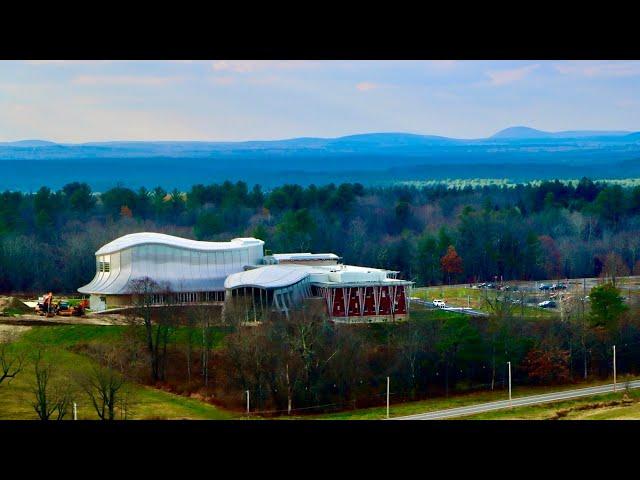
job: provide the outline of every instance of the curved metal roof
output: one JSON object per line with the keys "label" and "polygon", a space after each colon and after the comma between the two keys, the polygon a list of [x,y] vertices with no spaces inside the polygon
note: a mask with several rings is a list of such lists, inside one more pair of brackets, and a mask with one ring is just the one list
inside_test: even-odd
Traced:
{"label": "curved metal roof", "polygon": [[267,289],[272,288],[280,288],[292,285],[308,277],[315,267],[300,265],[270,265],[228,275],[224,283],[225,289],[231,289],[241,287],[251,287]]}
{"label": "curved metal roof", "polygon": [[192,240],[160,233],[150,232],[142,232],[122,236],[102,246],[95,254],[100,255],[111,254],[134,246],[146,244],[160,244],[192,250],[208,251],[237,249],[255,245],[263,245],[264,241],[254,238],[235,238],[228,242],[209,242]]}

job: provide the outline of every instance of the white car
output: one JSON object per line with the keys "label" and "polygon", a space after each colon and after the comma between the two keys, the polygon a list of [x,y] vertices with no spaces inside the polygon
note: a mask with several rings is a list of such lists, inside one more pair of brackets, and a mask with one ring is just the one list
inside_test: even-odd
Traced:
{"label": "white car", "polygon": [[435,307],[441,308],[445,308],[446,306],[446,304],[444,300],[436,299],[434,299],[433,302],[432,302]]}

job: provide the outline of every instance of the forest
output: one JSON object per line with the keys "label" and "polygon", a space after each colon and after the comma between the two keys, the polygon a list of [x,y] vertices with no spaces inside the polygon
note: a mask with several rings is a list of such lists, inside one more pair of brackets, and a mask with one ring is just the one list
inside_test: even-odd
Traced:
{"label": "forest", "polygon": [[[144,231],[154,231],[203,240],[226,240],[239,236],[252,236],[265,240],[265,248],[272,252],[335,252],[347,263],[398,270],[399,276],[421,285],[492,280],[498,277],[508,280],[599,276],[608,257],[618,267],[618,275],[640,272],[640,188],[595,182],[585,177],[578,182],[547,181],[537,184],[450,187],[446,185],[369,187],[354,183],[302,186],[290,184],[267,190],[241,182],[193,186],[188,192],[167,191],[161,188],[133,190],[119,185],[97,195],[86,183],[72,182],[55,192],[44,186],[34,193],[0,192],[0,292],[33,294],[48,290],[71,293],[91,279],[95,272],[94,252],[104,244],[123,234]],[[463,266],[452,273],[443,271],[441,261],[452,245]]]}
{"label": "forest", "polygon": [[[583,179],[573,184],[557,181],[536,184],[451,187],[443,185],[374,187],[352,184],[313,186],[284,185],[267,191],[243,182],[193,186],[188,192],[142,189],[135,191],[121,185],[97,195],[84,183],[70,183],[57,192],[44,187],[31,194],[7,191],[0,195],[0,292],[9,293],[73,292],[95,274],[94,251],[123,233],[156,231],[203,240],[224,240],[241,235],[262,238],[271,252],[297,251],[336,252],[344,262],[398,270],[401,276],[422,285],[491,280],[500,275],[506,280],[599,276],[604,270],[610,278],[640,271],[640,187],[626,187]],[[611,283],[603,283],[591,291],[588,309],[583,301],[565,305],[563,317],[526,318],[505,291],[488,300],[489,318],[473,318],[454,313],[413,309],[410,322],[341,328],[328,322],[318,305],[307,304],[287,317],[276,315],[259,326],[244,327],[242,309],[228,306],[225,325],[213,323],[211,313],[197,308],[175,316],[169,308],[153,316],[145,301],[132,314],[130,327],[121,327],[118,341],[105,344],[90,342],[77,344],[73,350],[87,355],[124,377],[186,395],[201,395],[204,400],[235,410],[243,410],[244,392],[250,390],[255,411],[268,414],[299,414],[382,404],[386,377],[393,378],[393,401],[414,400],[464,391],[503,389],[506,381],[506,361],[512,362],[514,385],[547,385],[605,378],[611,374],[611,345],[618,344],[618,374],[634,374],[640,366],[640,325],[635,304],[626,305],[620,291]]]}

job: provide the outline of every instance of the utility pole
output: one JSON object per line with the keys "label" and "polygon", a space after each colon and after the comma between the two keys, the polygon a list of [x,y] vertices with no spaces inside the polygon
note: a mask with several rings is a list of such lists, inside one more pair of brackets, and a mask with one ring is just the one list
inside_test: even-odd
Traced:
{"label": "utility pole", "polygon": [[73,402],[73,420],[77,420],[77,403],[75,402]]}
{"label": "utility pole", "polygon": [[508,361],[508,377],[509,399],[509,406],[512,407],[512,393],[511,370],[511,363],[512,362]]}
{"label": "utility pole", "polygon": [[616,382],[617,384],[616,371],[616,347],[617,346],[613,345],[613,368],[614,386],[614,390],[612,391],[616,392],[616,386],[617,388]]}
{"label": "utility pole", "polygon": [[390,415],[389,416],[390,394],[390,378],[388,375],[387,379],[387,383],[386,400],[386,418],[389,419]]}
{"label": "utility pole", "polygon": [[246,408],[247,416],[249,416],[250,412],[250,393],[248,389],[246,392],[247,399],[246,397]]}

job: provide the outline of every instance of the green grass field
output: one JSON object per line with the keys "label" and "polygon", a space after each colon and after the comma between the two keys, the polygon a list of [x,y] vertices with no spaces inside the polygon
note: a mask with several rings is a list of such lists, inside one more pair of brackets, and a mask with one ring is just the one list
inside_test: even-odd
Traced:
{"label": "green grass field", "polygon": [[[485,296],[492,300],[496,297],[496,290],[475,289],[467,286],[453,285],[454,286],[441,285],[443,286],[423,287],[413,289],[411,295],[418,298],[428,301],[436,299],[441,299],[445,300],[448,306],[457,307],[470,307],[479,311],[490,312],[485,300]],[[528,318],[547,318],[556,314],[553,311],[537,307],[513,305],[512,312],[514,316],[522,315]],[[512,298],[517,299],[517,291]]]}
{"label": "green grass field", "polygon": [[[626,396],[632,401],[625,403],[621,402],[625,392],[603,394],[577,400],[565,401],[503,410],[465,417],[461,419],[486,420],[553,420],[557,419],[580,420],[640,420],[640,391],[631,389]],[[616,402],[618,405],[606,405],[610,402]]]}
{"label": "green grass field", "polygon": [[[119,338],[124,327],[118,327],[82,325],[65,325],[49,327],[35,327],[24,333],[15,343],[13,348],[26,354],[25,368],[11,382],[5,381],[0,386],[0,419],[37,419],[37,415],[31,404],[33,395],[34,367],[30,358],[38,348],[43,349],[43,359],[54,366],[54,374],[60,381],[68,383],[72,388],[74,399],[78,404],[78,419],[98,419],[97,415],[90,405],[90,399],[78,386],[74,385],[74,376],[90,369],[94,362],[89,357],[72,352],[68,348],[80,342],[99,341],[103,343],[113,342]],[[233,418],[237,415],[199,400],[176,395],[152,388],[129,382],[126,386],[130,392],[131,403],[126,416],[132,419],[226,419]]]}
{"label": "green grass field", "polygon": [[[507,399],[507,390],[497,389],[492,392],[488,391],[460,394],[446,398],[442,397],[419,401],[390,405],[390,417],[396,417],[424,413],[433,411],[466,406],[488,402]],[[530,418],[526,415],[536,415],[540,419],[548,419],[555,411],[575,402],[578,405],[591,403],[598,401],[617,399],[621,398],[621,393],[600,395],[578,400],[545,404],[538,406],[515,408],[511,410],[503,410],[475,416],[461,417],[467,419],[507,419]],[[316,415],[307,418],[326,420],[377,420],[386,418],[386,406]],[[523,386],[515,388],[513,392],[513,398],[542,394],[610,383],[610,379],[580,384],[571,384],[559,386]],[[631,397],[640,399],[640,391],[631,390]],[[640,404],[635,412],[640,420]],[[621,379],[621,389],[625,380]],[[635,414],[627,412],[627,416]]]}
{"label": "green grass field", "polygon": [[[31,355],[39,348],[44,349],[44,359],[54,365],[57,376],[73,385],[75,374],[88,370],[95,362],[89,357],[72,351],[74,345],[95,342],[106,344],[119,341],[126,327],[118,326],[71,325],[33,327],[23,333],[12,347]],[[221,419],[244,418],[242,414],[224,410],[195,398],[188,398],[130,382],[128,386],[132,400],[126,416],[132,419]],[[24,370],[12,381],[0,384],[0,419],[38,419],[31,404],[32,400],[33,365],[29,361]],[[402,416],[505,399],[507,394],[502,388],[491,391],[458,394],[449,398],[439,397],[413,402],[391,405],[391,416]],[[557,411],[578,407],[588,406],[596,402],[619,400],[622,394],[608,394],[572,401],[567,401],[488,413],[464,418],[473,419],[549,419],[554,417]],[[630,396],[639,402],[622,405],[571,411],[562,418],[587,419],[640,418],[640,391],[631,390]],[[385,406],[379,407],[308,416],[282,417],[292,419],[369,420],[386,418]],[[587,384],[568,385],[547,387],[515,386],[513,398],[581,387]],[[77,385],[74,389],[74,399],[78,404],[79,419],[98,419],[86,395]],[[461,314],[451,312],[416,308],[413,313],[416,319],[450,318]],[[215,331],[215,345],[221,345],[226,332],[222,327]],[[178,342],[185,341],[188,329],[178,329],[176,336]],[[372,334],[384,334],[384,325],[371,325]],[[593,385],[609,382],[605,380],[588,384]],[[622,386],[625,379],[619,379]]]}

